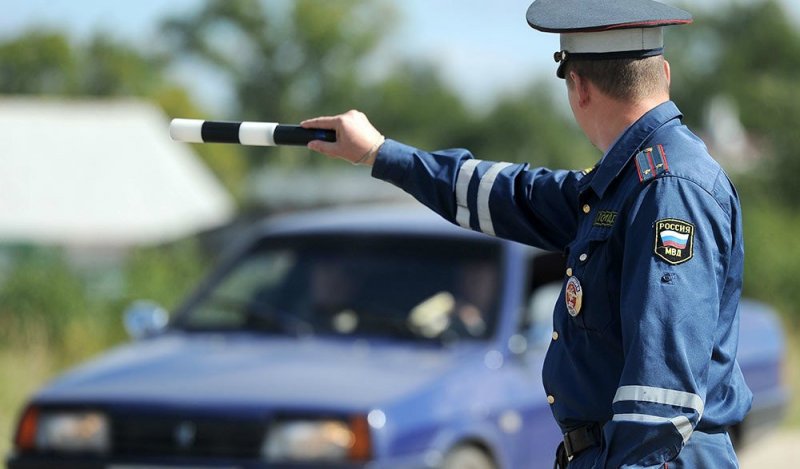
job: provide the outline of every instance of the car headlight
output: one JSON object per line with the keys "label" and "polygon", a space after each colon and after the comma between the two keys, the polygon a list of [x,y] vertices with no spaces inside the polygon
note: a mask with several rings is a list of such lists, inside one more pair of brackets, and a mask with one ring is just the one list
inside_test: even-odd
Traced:
{"label": "car headlight", "polygon": [[262,446],[262,456],[269,461],[367,461],[371,455],[369,428],[366,418],[358,417],[349,421],[339,420],[290,420],[277,422],[270,426]]}
{"label": "car headlight", "polygon": [[21,450],[32,450],[46,452],[92,452],[97,453],[108,452],[110,445],[110,427],[108,419],[104,414],[94,411],[60,411],[38,410],[34,407],[27,409],[21,421],[17,437],[17,447]]}

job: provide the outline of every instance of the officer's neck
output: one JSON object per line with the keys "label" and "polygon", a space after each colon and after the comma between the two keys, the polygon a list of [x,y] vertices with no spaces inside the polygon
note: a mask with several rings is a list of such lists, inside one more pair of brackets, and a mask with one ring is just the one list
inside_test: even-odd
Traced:
{"label": "officer's neck", "polygon": [[633,102],[620,101],[600,93],[595,96],[590,111],[592,124],[590,128],[591,135],[588,135],[593,144],[605,154],[624,131],[655,107],[665,102],[670,98],[667,94],[660,93],[644,99]]}

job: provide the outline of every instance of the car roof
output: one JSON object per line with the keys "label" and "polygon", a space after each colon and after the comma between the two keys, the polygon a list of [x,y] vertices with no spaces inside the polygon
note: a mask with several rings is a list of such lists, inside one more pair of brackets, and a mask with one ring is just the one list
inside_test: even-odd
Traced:
{"label": "car roof", "polygon": [[424,206],[404,204],[391,205],[343,207],[275,216],[256,226],[257,237],[303,234],[341,233],[346,234],[353,233],[396,234],[403,235],[460,237],[497,242],[503,242],[497,238],[456,226]]}

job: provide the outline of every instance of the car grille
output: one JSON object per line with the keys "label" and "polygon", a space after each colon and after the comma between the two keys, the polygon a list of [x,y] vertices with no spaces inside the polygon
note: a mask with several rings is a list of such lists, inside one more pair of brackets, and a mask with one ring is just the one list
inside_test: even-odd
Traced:
{"label": "car grille", "polygon": [[188,457],[249,459],[258,458],[267,426],[263,421],[249,420],[237,420],[226,418],[149,415],[118,415],[113,417],[112,430],[112,450],[115,456],[126,457],[166,457],[175,456]]}

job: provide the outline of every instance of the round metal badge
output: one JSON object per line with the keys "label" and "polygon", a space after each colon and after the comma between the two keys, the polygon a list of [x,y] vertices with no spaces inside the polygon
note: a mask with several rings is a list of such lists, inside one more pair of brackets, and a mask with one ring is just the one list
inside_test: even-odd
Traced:
{"label": "round metal badge", "polygon": [[566,286],[565,295],[565,300],[568,313],[573,317],[576,317],[580,312],[582,304],[582,298],[583,294],[580,282],[575,276],[569,278]]}

